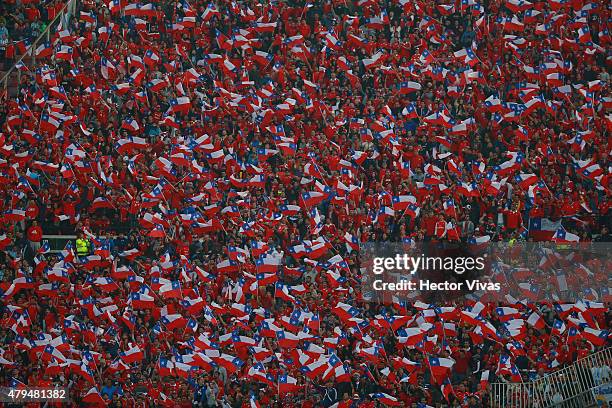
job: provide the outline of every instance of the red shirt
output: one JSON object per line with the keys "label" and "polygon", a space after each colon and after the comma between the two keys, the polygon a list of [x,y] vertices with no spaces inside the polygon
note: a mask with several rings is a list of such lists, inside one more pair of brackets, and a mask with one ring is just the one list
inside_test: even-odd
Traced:
{"label": "red shirt", "polygon": [[520,221],[520,213],[517,211],[508,211],[506,214],[507,217],[506,222],[507,227],[511,229],[515,229],[518,228]]}
{"label": "red shirt", "polygon": [[26,209],[26,214],[27,218],[33,220],[37,218],[39,213],[39,210],[37,205],[35,204],[30,204]]}
{"label": "red shirt", "polygon": [[37,225],[38,226],[33,226],[28,229],[27,234],[28,239],[33,242],[40,242],[42,239],[43,232],[41,227]]}

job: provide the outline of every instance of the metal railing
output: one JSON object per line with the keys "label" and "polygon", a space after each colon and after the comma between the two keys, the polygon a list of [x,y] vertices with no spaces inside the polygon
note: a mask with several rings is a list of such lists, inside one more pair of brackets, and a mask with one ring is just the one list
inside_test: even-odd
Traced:
{"label": "metal railing", "polygon": [[25,65],[25,60],[26,56],[32,56],[32,63],[34,66],[36,58],[35,52],[41,42],[45,42],[49,41],[51,31],[55,29],[61,20],[63,28],[67,28],[69,21],[77,11],[77,0],[68,0],[64,5],[59,13],[51,20],[43,31],[17,60],[6,72],[0,80],[0,87],[8,97],[8,85],[12,74],[17,74],[17,83],[20,83],[21,70],[15,68],[21,63]]}
{"label": "metal railing", "polygon": [[514,383],[491,383],[491,407],[496,408],[585,408],[597,406],[598,390],[609,384],[612,379],[612,348],[607,348],[577,361],[571,365],[530,382]]}
{"label": "metal railing", "polygon": [[69,241],[75,241],[78,237],[75,235],[42,235],[42,242],[48,241],[50,248],[50,253],[57,253],[61,252]]}

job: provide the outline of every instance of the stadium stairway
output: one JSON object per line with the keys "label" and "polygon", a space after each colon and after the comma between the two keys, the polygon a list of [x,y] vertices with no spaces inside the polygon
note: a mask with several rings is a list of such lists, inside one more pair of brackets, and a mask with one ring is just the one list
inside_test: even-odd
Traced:
{"label": "stadium stairway", "polygon": [[571,365],[530,382],[514,383],[491,383],[491,408],[571,408],[608,407],[612,394],[612,346],[577,361]]}

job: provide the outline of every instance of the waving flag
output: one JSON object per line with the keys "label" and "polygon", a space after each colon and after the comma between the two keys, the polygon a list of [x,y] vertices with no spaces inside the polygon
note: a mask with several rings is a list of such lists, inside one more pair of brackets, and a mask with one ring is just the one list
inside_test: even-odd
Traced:
{"label": "waving flag", "polygon": [[82,401],[89,404],[98,404],[102,405],[104,404],[104,400],[99,393],[96,387],[91,387],[87,392],[84,396],[83,395]]}
{"label": "waving flag", "polygon": [[387,394],[382,392],[378,392],[376,393],[370,394],[370,397],[375,400],[387,406],[401,406],[401,404],[398,399]]}
{"label": "waving flag", "polygon": [[35,52],[36,58],[47,58],[53,55],[53,51],[54,51],[50,43],[48,42],[44,42],[36,48]]}
{"label": "waving flag", "polygon": [[433,376],[439,379],[446,378],[450,373],[450,371],[453,366],[455,362],[451,359],[447,358],[429,357],[428,360],[428,364],[430,368],[431,372]]}
{"label": "waving flag", "polygon": [[572,242],[576,242],[580,241],[580,237],[572,233],[568,232],[562,227],[556,231],[552,238],[553,241],[558,242],[567,243]]}
{"label": "waving flag", "polygon": [[144,352],[137,346],[132,346],[128,350],[120,352],[119,355],[121,359],[124,363],[129,364],[142,361],[144,358]]}
{"label": "waving flag", "polygon": [[300,390],[302,388],[297,383],[296,379],[286,374],[281,374],[278,378],[278,390],[280,394],[294,393]]}
{"label": "waving flag", "polygon": [[408,82],[402,82],[398,84],[398,89],[399,93],[403,95],[408,94],[421,90],[421,85],[418,83],[410,81],[406,81]]}
{"label": "waving flag", "polygon": [[172,112],[179,112],[188,113],[191,108],[191,102],[189,98],[187,97],[178,97],[180,98],[172,99],[170,100],[170,104]]}
{"label": "waving flag", "polygon": [[132,293],[130,298],[130,302],[133,308],[138,309],[146,309],[155,307],[155,302],[154,298],[146,294],[136,293]]}

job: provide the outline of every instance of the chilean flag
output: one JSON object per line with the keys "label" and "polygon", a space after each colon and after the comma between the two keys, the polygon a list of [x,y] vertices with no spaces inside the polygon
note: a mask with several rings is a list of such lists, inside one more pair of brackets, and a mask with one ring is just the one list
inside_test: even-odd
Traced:
{"label": "chilean flag", "polygon": [[217,269],[218,272],[223,273],[228,273],[235,272],[239,270],[239,266],[237,262],[232,260],[227,259],[229,260],[224,260],[220,262],[216,265]]}
{"label": "chilean flag", "polygon": [[429,357],[429,365],[433,376],[443,378],[449,375],[453,365],[454,365],[454,361],[452,359],[439,357]]}
{"label": "chilean flag", "polygon": [[378,393],[369,394],[371,398],[378,401],[383,404],[387,406],[399,406],[401,405],[397,398],[394,397],[382,392],[376,392]]}
{"label": "chilean flag", "polygon": [[159,289],[159,293],[161,297],[165,299],[174,298],[183,299],[180,282],[178,281],[173,281],[162,285]]}
{"label": "chilean flag", "polygon": [[567,243],[572,242],[579,242],[580,240],[579,236],[572,233],[568,232],[562,227],[556,231],[552,238],[552,241],[557,242]]}
{"label": "chilean flag", "polygon": [[256,260],[256,269],[258,274],[272,273],[276,273],[276,272],[281,264],[282,260],[282,256],[277,255],[273,255],[264,254],[260,258]]}
{"label": "chilean flag", "polygon": [[398,211],[405,210],[411,204],[415,204],[417,199],[413,196],[409,195],[402,195],[400,196],[393,196],[392,199],[392,206],[393,210]]}
{"label": "chilean flag", "polygon": [[448,128],[452,128],[451,119],[447,114],[445,110],[439,112],[435,112],[423,118],[424,122],[434,125],[438,125],[443,126]]}
{"label": "chilean flag", "polygon": [[258,273],[256,276],[257,281],[258,285],[263,286],[276,283],[278,279],[277,274],[275,273]]}
{"label": "chilean flag", "polygon": [[416,91],[421,90],[421,86],[419,83],[410,81],[404,81],[406,82],[401,82],[398,86],[399,94],[405,95]]}
{"label": "chilean flag", "polygon": [[49,362],[53,360],[53,359],[57,359],[59,361],[66,361],[66,357],[55,347],[54,348],[51,344],[47,344],[44,348],[42,359]]}
{"label": "chilean flag", "polygon": [[161,321],[165,326],[169,330],[173,330],[179,328],[185,328],[187,325],[187,320],[180,314],[172,314],[161,317]]}
{"label": "chilean flag", "polygon": [[130,298],[131,304],[134,309],[138,309],[155,308],[154,298],[148,295],[140,293],[132,293]]}
{"label": "chilean flag", "polygon": [[529,129],[528,128],[517,125],[517,129],[515,130],[515,134],[520,140],[524,141],[528,141],[530,137]]}
{"label": "chilean flag", "polygon": [[266,33],[264,32],[272,33],[274,32],[277,26],[277,22],[271,22],[267,23],[261,22],[256,22],[254,27],[253,28],[254,31],[260,33]]}
{"label": "chilean flag", "polygon": [[295,303],[295,299],[291,294],[289,291],[289,286],[284,284],[280,282],[276,282],[276,286],[274,288],[274,297],[285,300],[288,302]]}
{"label": "chilean flag", "polygon": [[544,329],[544,328],[546,324],[544,320],[537,312],[534,312],[528,317],[527,322],[528,324],[537,329],[540,330]]}
{"label": "chilean flag", "polygon": [[424,49],[419,57],[419,61],[421,64],[428,65],[435,61],[435,58],[428,49]]}
{"label": "chilean flag", "polygon": [[560,335],[566,330],[566,326],[564,322],[562,320],[556,319],[555,320],[552,326],[552,333],[555,334]]}
{"label": "chilean flag", "polygon": [[456,216],[456,210],[455,206],[454,201],[451,197],[443,203],[443,207],[446,214],[450,216]]}
{"label": "chilean flag", "polygon": [[427,329],[420,327],[413,327],[409,328],[401,329],[398,332],[399,343],[405,346],[410,346],[414,347],[419,343],[423,341],[427,333]]}
{"label": "chilean flag", "polygon": [[596,346],[604,346],[608,338],[609,332],[606,330],[599,330],[593,329],[589,327],[585,327],[582,333],[582,339],[586,340]]}
{"label": "chilean flag", "polygon": [[402,115],[403,115],[408,119],[414,119],[418,118],[418,114],[417,113],[416,108],[413,102],[410,102],[402,111]]}
{"label": "chilean flag", "polygon": [[561,225],[559,221],[553,222],[547,219],[539,218],[531,218],[529,222],[529,235],[535,239],[539,241],[551,240],[557,230]]}
{"label": "chilean flag", "polygon": [[441,386],[441,390],[447,402],[448,400],[449,402],[450,395],[455,393],[454,392],[454,391],[451,384],[449,380],[447,380],[449,379],[445,380]]}
{"label": "chilean flag", "polygon": [[600,166],[596,163],[588,166],[582,169],[581,170],[581,174],[585,177],[590,179],[593,180],[597,177],[598,177],[604,173]]}
{"label": "chilean flag", "polygon": [[144,358],[144,352],[137,346],[135,346],[124,352],[120,352],[119,355],[121,359],[124,363],[129,364],[142,361]]}
{"label": "chilean flag", "polygon": [[210,3],[209,3],[202,15],[202,19],[205,23],[206,22],[213,18],[212,17],[216,15],[220,15],[219,11],[218,11],[215,6],[212,2]]}
{"label": "chilean flag", "polygon": [[234,347],[251,347],[256,345],[256,341],[250,337],[244,336],[239,335],[238,332],[233,332],[230,337],[231,343],[232,343]]}
{"label": "chilean flag", "polygon": [[485,389],[489,382],[489,377],[490,371],[488,370],[484,370],[481,374],[480,384],[483,389]]}
{"label": "chilean flag", "polygon": [[81,401],[88,403],[88,404],[99,405],[106,405],[106,404],[103,399],[100,395],[96,387],[92,387],[84,396]]}
{"label": "chilean flag", "polygon": [[371,58],[367,58],[362,60],[363,64],[366,69],[377,67],[376,66],[381,64],[384,60],[382,52],[377,52],[377,53],[371,56]]}
{"label": "chilean flag", "polygon": [[588,25],[586,25],[578,29],[578,38],[580,43],[587,43],[592,41],[592,39]]}
{"label": "chilean flag", "polygon": [[470,65],[471,66],[475,65],[478,61],[478,59],[474,52],[471,48],[467,49],[463,49],[458,51],[454,53],[455,58],[459,59],[466,64]]}
{"label": "chilean flag", "polygon": [[532,300],[536,300],[539,299],[540,295],[540,291],[538,286],[527,282],[523,282],[518,284],[518,286],[523,295]]}
{"label": "chilean flag", "polygon": [[53,133],[57,130],[60,125],[60,122],[58,121],[52,116],[45,112],[44,111],[41,115],[40,122],[40,130],[47,131],[51,133]]}
{"label": "chilean flag", "polygon": [[118,288],[117,284],[114,282],[112,278],[106,277],[99,277],[94,280],[93,284],[97,285],[105,292],[112,292],[113,290],[117,290]]}
{"label": "chilean flag", "polygon": [[166,358],[160,357],[157,367],[158,374],[162,377],[168,376],[172,376],[174,371],[174,363]]}
{"label": "chilean flag", "polygon": [[499,317],[499,321],[505,322],[512,319],[518,318],[520,315],[519,311],[517,309],[509,307],[496,307],[496,312]]}
{"label": "chilean flag", "polygon": [[327,194],[319,192],[313,191],[309,191],[311,192],[306,192],[302,193],[301,197],[304,204],[307,208],[313,207],[317,205],[323,201],[327,198]]}
{"label": "chilean flag", "polygon": [[303,366],[300,370],[310,379],[314,379],[320,375],[325,373],[328,368],[327,360],[324,355],[320,357],[320,358],[308,364]]}
{"label": "chilean flag", "polygon": [[138,123],[133,118],[127,117],[129,118],[124,119],[121,128],[129,131],[135,133],[139,131],[140,127]]}
{"label": "chilean flag", "polygon": [[130,90],[130,84],[128,83],[118,83],[120,84],[112,85],[111,84],[111,89],[116,93],[120,95],[123,95],[129,92]]}
{"label": "chilean flag", "polygon": [[526,189],[530,186],[535,184],[538,182],[538,178],[535,174],[531,173],[528,174],[522,173],[515,176],[514,180],[518,183],[521,188]]}
{"label": "chilean flag", "polygon": [[24,210],[15,209],[9,210],[8,210],[1,214],[4,221],[13,222],[18,222],[25,219],[26,213]]}
{"label": "chilean flag", "polygon": [[337,302],[339,303],[334,307],[333,312],[339,317],[343,320],[347,320],[355,317],[359,314],[359,310],[352,306],[341,302]]}
{"label": "chilean flag", "polygon": [[94,24],[96,21],[94,14],[91,12],[80,11],[80,20],[84,21],[87,23],[89,23]]}
{"label": "chilean flag", "polygon": [[198,297],[194,299],[190,298],[183,298],[180,302],[181,306],[182,306],[191,314],[197,314],[206,307],[206,303],[202,298],[198,296]]}
{"label": "chilean flag", "polygon": [[278,379],[278,390],[279,394],[283,394],[295,392],[301,389],[301,386],[298,385],[296,379],[286,374],[281,374]]}
{"label": "chilean flag", "polygon": [[73,48],[69,46],[65,45],[58,45],[56,48],[56,59],[61,59],[69,61],[72,59],[73,52]]}
{"label": "chilean flag", "polygon": [[273,56],[263,51],[255,51],[255,54],[252,56],[252,60],[255,62],[259,65],[264,67],[270,64],[273,60]]}
{"label": "chilean flag", "polygon": [[359,248],[359,239],[355,236],[352,235],[348,232],[346,232],[344,238],[346,242],[347,246],[347,250],[349,248],[353,250],[358,250]]}
{"label": "chilean flag", "polygon": [[180,98],[173,99],[170,101],[171,109],[173,112],[181,112],[188,113],[191,107],[191,102],[189,98],[187,97],[178,97]]}
{"label": "chilean flag", "polygon": [[478,196],[478,189],[475,185],[474,183],[470,184],[464,182],[460,182],[462,183],[456,187],[457,194],[458,193],[468,197],[473,196]]}
{"label": "chilean flag", "polygon": [[503,25],[504,31],[518,31],[522,32],[526,26],[517,18],[516,14],[511,17],[506,17],[505,22],[504,20]]}
{"label": "chilean flag", "polygon": [[409,204],[405,211],[405,213],[409,216],[414,219],[418,217],[420,213],[420,209],[416,204],[410,203],[412,204]]}
{"label": "chilean flag", "polygon": [[227,354],[222,354],[220,357],[216,358],[216,362],[227,370],[230,375],[234,373],[240,369],[245,363],[237,357],[232,356]]}
{"label": "chilean flag", "polygon": [[491,112],[497,112],[502,110],[502,108],[501,101],[495,96],[491,95],[490,97],[486,99],[484,103],[485,103],[486,108]]}
{"label": "chilean flag", "polygon": [[147,50],[144,57],[143,61],[146,65],[150,67],[154,67],[160,62],[160,58],[158,54],[152,50]]}
{"label": "chilean flag", "polygon": [[283,348],[296,348],[301,338],[297,336],[290,332],[285,331],[281,330],[276,332],[276,339],[279,346]]}
{"label": "chilean flag", "polygon": [[35,51],[36,58],[46,58],[50,57],[53,53],[53,49],[50,43],[48,42],[43,42]]}
{"label": "chilean flag", "polygon": [[[168,84],[165,80],[159,79],[153,79],[152,81],[148,82],[145,86],[154,92],[158,92],[162,90],[166,87],[168,86]],[[146,57],[145,60],[146,62]]]}

